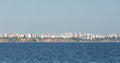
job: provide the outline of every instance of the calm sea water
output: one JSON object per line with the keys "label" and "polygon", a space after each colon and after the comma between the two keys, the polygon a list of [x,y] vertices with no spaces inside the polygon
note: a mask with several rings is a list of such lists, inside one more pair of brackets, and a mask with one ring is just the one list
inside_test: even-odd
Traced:
{"label": "calm sea water", "polygon": [[35,43],[31,42],[33,43],[0,43],[0,63],[120,63],[120,43]]}

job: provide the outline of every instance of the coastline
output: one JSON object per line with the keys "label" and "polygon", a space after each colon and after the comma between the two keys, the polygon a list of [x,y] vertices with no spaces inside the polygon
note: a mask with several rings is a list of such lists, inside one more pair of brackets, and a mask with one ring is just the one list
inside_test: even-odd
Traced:
{"label": "coastline", "polygon": [[120,42],[120,41],[0,41],[1,42],[24,42],[22,43],[29,42],[42,42],[49,43],[53,42],[51,43],[56,42],[58,43],[59,42],[64,42],[69,43],[74,42],[87,43],[87,42],[91,43],[95,42],[93,43],[98,42]]}
{"label": "coastline", "polygon": [[120,39],[119,38],[113,39],[108,39],[110,38],[106,39],[90,39],[92,40],[86,39],[79,39],[69,38],[65,39],[61,38],[0,38],[0,42],[120,42]]}

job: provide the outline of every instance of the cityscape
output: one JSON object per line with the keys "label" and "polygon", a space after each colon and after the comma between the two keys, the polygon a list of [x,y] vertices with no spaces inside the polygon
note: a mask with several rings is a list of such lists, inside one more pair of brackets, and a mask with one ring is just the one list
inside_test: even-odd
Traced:
{"label": "cityscape", "polygon": [[35,33],[26,33],[28,34],[20,33],[0,33],[0,42],[120,42],[120,33],[116,33],[108,34],[110,33],[102,34],[98,34],[84,33],[77,32],[71,33],[65,33],[55,34],[51,33],[50,35],[50,33],[46,34],[40,34],[33,32]]}
{"label": "cityscape", "polygon": [[120,28],[119,30],[120,24],[120,0],[0,0],[0,63],[120,63]]}

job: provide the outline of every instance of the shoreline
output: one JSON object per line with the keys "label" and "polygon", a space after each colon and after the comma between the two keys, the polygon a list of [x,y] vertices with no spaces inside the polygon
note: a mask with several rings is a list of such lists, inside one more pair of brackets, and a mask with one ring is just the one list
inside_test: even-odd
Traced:
{"label": "shoreline", "polygon": [[112,42],[116,43],[120,42],[120,41],[78,41],[80,42],[74,41],[68,41],[70,42],[65,41],[67,42],[59,41],[54,42],[56,41],[52,42],[54,41],[47,42],[49,41],[41,41],[37,42],[33,41],[23,41],[25,42],[17,41],[0,41],[0,43],[5,43],[9,42],[7,43],[13,42],[11,43],[15,42],[16,44],[16,42],[21,43],[29,43],[33,42],[38,43],[98,43],[96,42],[103,43],[107,43]]}
{"label": "shoreline", "polygon": [[91,40],[85,39],[74,39],[70,38],[68,39],[54,38],[55,39],[47,38],[43,39],[39,38],[11,38],[13,39],[9,38],[2,38],[1,37],[0,42],[120,42],[120,39],[98,39],[100,40],[95,39]]}

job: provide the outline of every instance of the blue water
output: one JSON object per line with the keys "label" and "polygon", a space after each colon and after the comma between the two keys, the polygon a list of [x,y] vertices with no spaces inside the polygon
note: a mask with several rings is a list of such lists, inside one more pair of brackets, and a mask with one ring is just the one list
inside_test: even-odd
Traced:
{"label": "blue water", "polygon": [[120,63],[120,43],[36,43],[30,42],[32,43],[0,43],[0,63]]}

